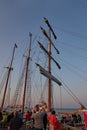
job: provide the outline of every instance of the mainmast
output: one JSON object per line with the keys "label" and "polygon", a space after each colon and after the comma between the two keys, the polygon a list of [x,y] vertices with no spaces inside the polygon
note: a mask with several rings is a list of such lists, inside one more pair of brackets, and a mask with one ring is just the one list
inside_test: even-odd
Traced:
{"label": "mainmast", "polygon": [[[60,70],[61,68],[59,64],[60,63],[56,63],[58,62],[52,57],[51,49],[51,46],[53,46],[57,53],[58,55],[59,53],[59,51],[54,44],[51,39],[51,32],[54,38],[54,39],[58,39],[57,38],[50,24],[49,25],[49,21],[45,18],[44,17],[45,22],[47,25],[49,29],[50,34],[48,35],[45,30],[45,29],[41,27],[41,30],[43,34],[44,34],[48,41],[48,50],[46,50],[46,49],[38,40],[38,43],[41,49],[47,54],[48,58],[48,70],[46,70],[41,66],[37,63],[36,65],[39,67],[40,71],[41,74],[48,78],[48,106],[49,112],[51,110],[52,106],[52,102],[51,98],[52,100],[51,96],[52,98],[52,94],[51,81],[57,82],[56,83],[60,86],[63,84],[56,78],[51,73],[51,60],[53,60],[53,61],[57,66]],[[75,95],[75,93],[74,95],[70,89],[67,91],[69,95],[70,94],[73,98],[73,99],[79,103],[81,107],[80,110],[84,109],[85,107],[84,106]],[[80,111],[75,111],[78,112]]]}
{"label": "mainmast", "polygon": [[[48,109],[51,110],[52,98],[52,86],[51,79],[48,79]],[[51,42],[49,40],[48,45],[48,55],[49,53],[48,58],[48,71],[51,75],[51,56],[50,58],[51,52]],[[51,38],[51,34],[49,29],[49,34]]]}
{"label": "mainmast", "polygon": [[28,49],[28,54],[26,60],[26,71],[25,75],[24,88],[23,96],[22,105],[22,114],[24,114],[24,110],[25,102],[26,91],[26,87],[28,75],[28,71],[29,65],[30,56],[31,46],[32,34],[31,33],[29,34],[30,38],[30,47]]}
{"label": "mainmast", "polygon": [[49,22],[45,17],[44,20],[47,25],[49,29],[49,36],[46,32],[45,29],[44,30],[41,26],[41,30],[43,34],[44,34],[48,41],[48,50],[46,50],[44,46],[39,42],[38,43],[43,51],[45,51],[46,55],[47,53],[48,59],[48,71],[44,70],[39,64],[36,65],[38,65],[40,69],[40,73],[47,77],[48,79],[48,106],[49,112],[51,110],[52,106],[52,90],[51,85],[52,87],[51,83],[51,79],[52,80],[59,84],[60,86],[61,84],[61,82],[55,78],[55,77],[51,75],[51,60],[53,60],[55,62],[59,69],[62,68],[60,66],[56,61],[51,55],[51,44],[53,46],[57,53],[58,55],[59,53],[59,52],[55,45],[54,44],[51,39],[51,32],[53,35],[55,40],[57,38],[50,24],[49,23]]}
{"label": "mainmast", "polygon": [[[48,25],[49,29],[49,39],[50,37],[48,44],[48,54],[49,52],[48,59],[48,71],[51,75],[51,56],[50,58],[51,52],[51,31],[54,35],[55,40],[57,38],[55,34],[48,21],[45,17],[44,19],[46,24]],[[51,110],[52,104],[52,84],[51,79],[48,79],[48,109]]]}
{"label": "mainmast", "polygon": [[4,105],[6,93],[8,84],[9,79],[11,71],[12,70],[13,70],[12,66],[14,57],[15,50],[17,47],[17,45],[15,44],[13,49],[13,53],[10,65],[11,66],[7,67],[8,71],[7,78],[6,82],[5,87],[4,93],[1,106],[1,108],[2,110]]}

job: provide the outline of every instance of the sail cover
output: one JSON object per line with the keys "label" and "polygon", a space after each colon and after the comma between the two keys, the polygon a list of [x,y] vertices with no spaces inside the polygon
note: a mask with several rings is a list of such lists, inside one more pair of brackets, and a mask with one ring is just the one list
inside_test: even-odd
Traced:
{"label": "sail cover", "polygon": [[52,80],[58,84],[60,87],[62,84],[62,83],[52,75],[42,67],[38,64],[35,65],[39,66],[40,72],[42,74],[46,77]]}

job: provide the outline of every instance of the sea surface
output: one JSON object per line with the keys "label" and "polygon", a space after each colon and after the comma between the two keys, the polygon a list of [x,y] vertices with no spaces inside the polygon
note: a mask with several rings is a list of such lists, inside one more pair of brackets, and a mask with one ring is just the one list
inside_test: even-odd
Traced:
{"label": "sea surface", "polygon": [[61,108],[55,108],[54,110],[57,112],[72,112],[78,110],[75,108],[65,108],[59,109]]}
{"label": "sea surface", "polygon": [[[64,108],[60,109],[58,108],[53,109],[57,112],[56,113],[57,117],[60,121],[62,116],[67,116],[64,114],[60,114],[60,112],[73,112],[77,110],[77,108]],[[83,113],[77,113],[81,115],[82,121],[84,124],[84,117]],[[72,114],[68,114],[71,116],[72,116]]]}

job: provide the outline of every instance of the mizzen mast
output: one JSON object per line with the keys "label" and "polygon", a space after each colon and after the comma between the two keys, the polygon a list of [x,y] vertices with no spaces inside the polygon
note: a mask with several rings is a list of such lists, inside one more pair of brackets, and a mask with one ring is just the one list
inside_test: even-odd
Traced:
{"label": "mizzen mast", "polygon": [[14,57],[15,51],[15,50],[17,47],[16,42],[13,49],[13,53],[11,61],[9,67],[7,67],[8,71],[7,78],[5,86],[4,93],[1,106],[1,108],[2,110],[4,105],[6,93],[8,84],[9,79],[11,71],[12,70],[13,70],[12,66]]}

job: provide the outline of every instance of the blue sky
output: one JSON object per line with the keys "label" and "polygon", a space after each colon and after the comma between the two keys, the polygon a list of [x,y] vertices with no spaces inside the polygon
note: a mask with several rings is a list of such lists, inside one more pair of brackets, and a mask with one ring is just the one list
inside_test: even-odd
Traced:
{"label": "blue sky", "polygon": [[[62,69],[57,71],[57,67],[53,64],[53,73],[57,75],[64,81],[83,103],[83,104],[87,106],[86,99],[87,101],[87,75],[86,77],[87,71],[87,0],[34,0],[17,0],[13,1],[9,0],[5,1],[6,0],[0,0],[0,73],[2,73],[3,67],[5,67],[9,63],[11,56],[14,43],[17,43],[18,47],[16,50],[14,62],[14,72],[15,76],[13,78],[13,82],[18,82],[14,80],[16,76],[16,79],[19,74],[19,70],[23,53],[25,53],[26,49],[29,45],[29,32],[32,32],[33,36],[33,40],[35,37],[39,37],[40,41],[42,38],[40,40],[40,26],[47,27],[44,22],[43,17],[46,17],[50,22],[57,36],[57,38],[56,43],[54,40],[56,46],[60,51],[60,55],[58,56],[57,57],[53,49],[53,54],[56,59],[57,60],[58,60],[62,68]],[[69,104],[73,107],[74,105],[73,101],[69,101],[69,98],[66,97],[66,93],[65,95],[64,93],[65,97],[63,102],[66,107],[68,103]],[[38,53],[38,49],[36,44],[35,43],[36,51]],[[55,90],[57,88],[54,88],[54,92]],[[33,46],[34,48],[34,43]],[[58,94],[57,92],[56,95]],[[57,102],[56,103],[58,106]]]}

